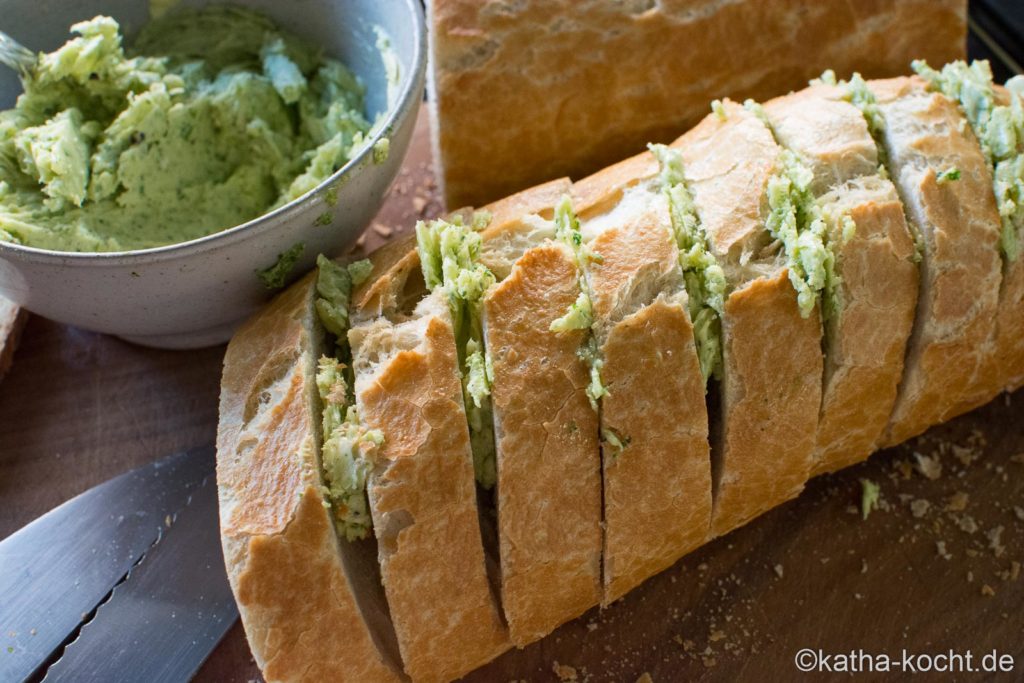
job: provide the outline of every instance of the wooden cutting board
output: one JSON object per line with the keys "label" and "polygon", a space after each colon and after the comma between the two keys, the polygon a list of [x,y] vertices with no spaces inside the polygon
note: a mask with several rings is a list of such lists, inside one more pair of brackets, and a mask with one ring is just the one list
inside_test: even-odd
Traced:
{"label": "wooden cutting board", "polygon": [[[1014,657],[1017,680],[1024,674],[1024,506],[1024,391],[942,426],[906,445],[879,453],[863,465],[810,482],[803,496],[696,552],[604,611],[595,609],[525,650],[511,652],[468,677],[472,681],[637,681],[646,672],[654,682],[688,680],[788,680],[797,677],[794,657],[803,647],[835,654],[859,649],[873,655],[972,653],[977,667],[992,650]],[[32,316],[0,390],[0,539],[69,497],[125,470],[180,449],[213,442],[216,428],[218,383],[223,347],[182,353],[145,349],[108,337],[66,327]],[[433,180],[426,117],[422,113],[405,167],[360,248],[368,250],[441,210]],[[235,625],[196,677],[203,682],[251,681],[260,679],[240,625]],[[882,506],[863,519],[861,511],[862,478],[880,485]]]}

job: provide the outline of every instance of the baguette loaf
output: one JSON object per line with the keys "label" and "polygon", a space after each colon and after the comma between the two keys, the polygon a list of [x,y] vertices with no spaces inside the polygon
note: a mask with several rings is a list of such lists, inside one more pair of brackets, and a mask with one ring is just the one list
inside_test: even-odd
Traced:
{"label": "baguette loaf", "polygon": [[[938,81],[919,78],[831,83],[826,81],[759,106],[725,101],[688,134],[573,184],[556,180],[488,206],[489,222],[470,229],[467,212],[423,229],[417,249],[406,239],[374,254],[372,279],[352,293],[350,340],[359,428],[381,431],[366,487],[377,544],[336,537],[339,507],[320,454],[314,362],[326,347],[310,278],[292,287],[238,333],[225,358],[217,461],[225,558],[252,648],[267,680],[393,680],[440,681],[458,677],[513,645],[523,647],[597,603],[608,604],[706,539],[723,534],[800,492],[808,477],[858,462],[881,444],[895,443],[1021,382],[1021,257],[1007,242],[1022,237],[1022,221],[995,200],[1007,168],[997,164],[989,137]],[[1024,107],[1009,91],[995,89],[994,100]],[[1024,151],[1023,131],[1010,155]]]}
{"label": "baguette loaf", "polygon": [[966,41],[966,0],[820,0],[726,1],[680,0],[631,0],[620,2],[578,2],[574,0],[429,0],[428,13],[431,60],[428,77],[433,113],[433,138],[442,187],[449,206],[477,205],[558,176],[582,177],[643,149],[648,142],[669,142],[703,117],[710,99],[724,95],[765,99],[801,86],[828,66],[844,74],[858,69],[870,78],[903,74],[910,60],[920,56],[937,64],[963,57]]}

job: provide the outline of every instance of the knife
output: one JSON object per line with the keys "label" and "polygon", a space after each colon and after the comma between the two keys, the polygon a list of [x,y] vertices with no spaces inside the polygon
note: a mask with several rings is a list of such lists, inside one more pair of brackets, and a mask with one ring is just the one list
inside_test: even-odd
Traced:
{"label": "knife", "polygon": [[82,493],[0,542],[0,681],[130,680],[187,681],[238,616],[225,572],[219,541],[213,447],[207,447],[176,454],[129,472]]}

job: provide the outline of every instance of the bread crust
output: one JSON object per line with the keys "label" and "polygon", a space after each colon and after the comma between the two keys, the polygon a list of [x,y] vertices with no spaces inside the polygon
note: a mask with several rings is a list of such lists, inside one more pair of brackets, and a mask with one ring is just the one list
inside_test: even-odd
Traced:
{"label": "bread crust", "polygon": [[217,467],[222,542],[226,567],[253,654],[267,681],[400,681],[400,676],[378,647],[359,609],[342,563],[339,542],[323,496],[316,439],[315,352],[313,300],[315,277],[310,275],[277,297],[272,303],[242,327],[229,344],[224,363],[217,445]]}
{"label": "bread crust", "polygon": [[382,578],[406,672],[413,681],[448,681],[459,677],[499,655],[510,645],[488,581],[477,510],[475,481],[452,323],[444,297],[437,291],[418,305],[432,304],[409,321],[394,322],[380,317],[355,326],[350,332],[356,378],[356,400],[363,423],[385,435],[376,466],[368,481],[368,495],[378,544]]}
{"label": "bread crust", "polygon": [[765,99],[801,86],[830,66],[843,76],[858,70],[869,78],[904,74],[911,59],[924,58],[936,65],[965,56],[966,0],[884,0],[872,2],[782,0],[699,3],[692,0],[670,0],[580,4],[572,0],[525,0],[513,3],[466,0],[432,0],[428,3],[431,41],[430,105],[434,108],[435,147],[448,206],[477,205],[559,175],[580,177],[641,150],[648,141],[668,142],[699,120],[713,97]]}
{"label": "bread crust", "polygon": [[587,331],[581,329],[557,335],[548,328],[576,299],[579,292],[574,258],[564,245],[550,241],[524,252],[507,278],[489,290],[484,300],[485,342],[494,367],[492,398],[496,418],[497,484],[496,491],[501,561],[502,602],[513,642],[520,647],[535,640],[596,604],[600,598],[601,518],[601,488],[597,416],[586,397],[587,369],[577,353]]}
{"label": "bread crust", "polygon": [[705,394],[667,202],[657,187],[636,187],[658,174],[658,161],[647,151],[578,182],[573,188],[574,207],[584,219],[583,234],[591,231],[586,219],[604,214],[605,227],[589,241],[589,247],[602,258],[588,267],[597,338],[603,358],[602,379],[609,393],[601,399],[601,428],[626,444],[624,449],[606,441],[601,443],[604,496],[603,605],[610,604],[649,577],[666,568],[707,539],[711,512],[711,466]]}
{"label": "bread crust", "polygon": [[808,318],[801,317],[787,269],[781,269],[776,276],[756,279],[727,297],[723,319],[724,381],[721,388],[721,436],[713,444],[719,457],[711,535],[721,536],[771,508],[799,494],[810,473],[817,430],[823,368],[820,344],[822,326],[816,309]]}
{"label": "bread crust", "polygon": [[[814,173],[813,193],[826,205],[829,247],[835,256],[838,304],[825,325],[825,358],[822,399],[812,475],[847,467],[868,457],[888,423],[903,370],[903,358],[914,317],[918,288],[918,269],[914,262],[915,246],[894,186],[878,176],[878,152],[862,112],[844,98],[844,89],[821,84],[767,102],[763,107],[779,143],[796,153]],[[853,235],[844,235],[844,216],[854,220]]]}
{"label": "bread crust", "polygon": [[[918,270],[914,260],[915,246],[906,223],[902,206],[891,183],[877,179],[885,190],[847,198],[847,205],[835,207],[853,220],[856,226],[853,237],[835,247],[837,273],[841,279],[838,293],[843,305],[837,317],[826,325],[825,375],[813,475],[834,471],[864,460],[874,451],[876,442],[887,426],[903,371],[905,349],[913,324],[918,292]],[[843,227],[834,223],[830,227],[834,239]]]}
{"label": "bread crust", "polygon": [[[925,247],[921,267],[921,287],[914,329],[908,344],[904,376],[887,433],[881,440],[882,447],[899,443],[968,409],[978,386],[984,386],[985,359],[994,352],[994,330],[1001,276],[998,246],[1000,224],[992,190],[992,178],[979,146],[957,105],[942,94],[929,91],[924,81],[916,76],[868,82],[886,122],[885,142],[892,176],[911,220],[922,234]],[[937,175],[951,167],[960,170],[959,181],[940,182]]]}

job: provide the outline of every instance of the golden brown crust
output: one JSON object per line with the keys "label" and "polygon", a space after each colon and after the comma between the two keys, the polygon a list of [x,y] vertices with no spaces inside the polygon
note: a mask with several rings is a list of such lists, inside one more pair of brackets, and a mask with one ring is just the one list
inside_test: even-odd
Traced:
{"label": "golden brown crust", "polygon": [[670,140],[706,113],[709,100],[723,96],[764,99],[801,86],[830,66],[844,77],[856,69],[870,78],[904,73],[911,59],[924,58],[936,65],[964,56],[966,11],[965,0],[885,0],[867,3],[847,0],[697,3],[687,0],[579,4],[571,0],[526,0],[514,3],[484,3],[477,0],[431,0],[429,11],[431,50],[430,104],[435,107],[435,146],[448,205],[479,204],[555,176],[579,177],[642,149],[645,142]]}
{"label": "golden brown crust", "polygon": [[[394,325],[382,319],[371,322],[369,335],[380,335],[376,349],[364,330],[352,330],[353,356],[357,371],[356,396],[362,422],[385,435],[377,466],[370,478],[368,492],[380,554],[382,578],[406,672],[415,681],[448,681],[459,677],[499,655],[510,645],[488,582],[476,504],[476,490],[453,331],[447,307],[438,293],[433,295],[437,305],[418,319],[403,324],[417,327],[396,332],[403,323]],[[415,337],[412,348],[388,349],[383,337]],[[372,372],[360,370],[367,356],[382,355]]]}
{"label": "golden brown crust", "polygon": [[482,210],[491,214],[491,220],[483,233],[485,240],[490,232],[499,232],[510,223],[516,221],[529,214],[537,214],[549,218],[555,206],[563,195],[570,191],[571,184],[568,178],[558,178],[548,182],[535,186],[486,205]]}
{"label": "golden brown crust", "polygon": [[337,539],[322,493],[316,442],[315,353],[313,298],[313,275],[287,290],[239,330],[228,347],[224,362],[217,449],[222,543],[229,576],[253,653],[267,681],[341,680],[350,681],[397,681],[401,679],[379,650],[359,610],[342,562]]}
{"label": "golden brown crust", "polygon": [[994,357],[999,360],[995,374],[999,380],[995,389],[1012,391],[1024,385],[1024,258],[1019,258],[1004,268],[1001,296],[997,321],[997,342]]}
{"label": "golden brown crust", "polygon": [[[941,94],[929,92],[925,83],[916,77],[869,82],[886,122],[885,142],[891,174],[905,204],[908,216],[922,233],[925,246],[922,263],[921,288],[914,330],[908,346],[904,376],[887,434],[880,445],[897,444],[970,408],[978,388],[990,380],[984,377],[986,357],[993,353],[995,321],[1001,277],[998,244],[1000,223],[993,196],[991,175],[978,145],[956,104]],[[937,175],[951,167],[960,170],[959,181],[940,182]]]}
{"label": "golden brown crust", "polygon": [[762,214],[762,198],[770,176],[775,172],[779,149],[771,133],[758,117],[731,100],[723,100],[722,107],[724,117],[713,114],[706,116],[697,126],[673,143],[681,152],[685,165],[686,178],[697,203],[702,225],[709,238],[711,251],[723,262],[734,264],[751,260],[769,240]]}
{"label": "golden brown crust", "polygon": [[876,174],[879,163],[876,144],[869,133],[865,119],[859,109],[844,99],[844,89],[835,86],[815,85],[793,93],[772,99],[764,104],[764,109],[779,144],[795,152],[814,172],[813,193],[820,195],[837,185],[856,177]]}
{"label": "golden brown crust", "polygon": [[827,324],[825,374],[814,470],[815,475],[840,469],[865,459],[874,451],[876,442],[887,425],[902,374],[904,353],[913,322],[918,292],[918,270],[914,260],[914,243],[906,223],[902,206],[891,183],[875,178],[878,189],[862,193],[849,192],[829,208],[851,218],[856,225],[854,235],[843,244],[841,237],[842,225],[831,225],[837,273],[841,280],[838,293],[842,307],[836,318]]}
{"label": "golden brown crust", "polygon": [[719,456],[711,534],[722,535],[777,505],[799,494],[810,473],[821,396],[822,358],[820,346],[821,325],[817,310],[806,318],[801,317],[787,269],[783,269],[774,277],[756,279],[728,296],[723,321],[724,380],[721,389],[721,438],[712,445]]}
{"label": "golden brown crust", "polygon": [[602,347],[605,360],[602,376],[610,394],[602,399],[602,428],[613,430],[629,443],[619,455],[611,444],[604,444],[605,541],[604,546],[604,604],[610,603],[707,540],[711,513],[711,473],[705,391],[697,359],[692,327],[684,302],[661,299],[622,319],[611,331]]}
{"label": "golden brown crust", "polygon": [[586,398],[587,370],[577,353],[586,331],[557,334],[549,331],[550,322],[561,316],[578,295],[575,264],[566,247],[550,242],[524,252],[507,278],[487,293],[484,306],[486,345],[495,369],[492,396],[496,419],[497,459],[497,501],[502,573],[502,602],[514,643],[521,646],[539,638],[597,603],[600,597],[601,517],[601,489],[597,417]]}

